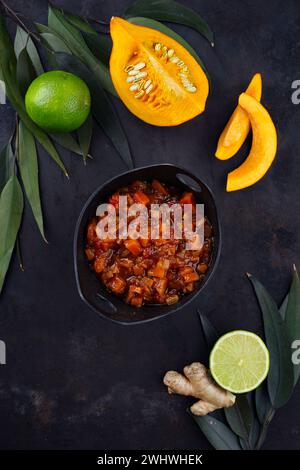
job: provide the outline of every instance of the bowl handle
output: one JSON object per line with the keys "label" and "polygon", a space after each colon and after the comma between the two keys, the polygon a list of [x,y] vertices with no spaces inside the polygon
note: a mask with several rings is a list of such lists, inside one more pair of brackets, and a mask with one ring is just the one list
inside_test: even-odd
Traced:
{"label": "bowl handle", "polygon": [[101,311],[105,314],[110,315],[115,314],[117,313],[117,309],[115,305],[109,300],[100,293],[98,292],[96,295],[96,299],[97,305]]}

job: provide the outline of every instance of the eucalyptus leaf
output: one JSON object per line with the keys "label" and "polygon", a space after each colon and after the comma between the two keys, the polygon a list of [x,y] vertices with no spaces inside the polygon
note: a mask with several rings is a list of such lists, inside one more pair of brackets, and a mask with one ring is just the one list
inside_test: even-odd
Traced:
{"label": "eucalyptus leaf", "polygon": [[293,390],[294,379],[291,358],[290,344],[285,325],[278,311],[278,309],[274,301],[260,282],[254,276],[248,275],[255,291],[263,316],[264,328],[267,345],[270,353],[270,370],[268,376],[268,389],[271,402],[274,408],[278,408],[284,405],[290,397]]}
{"label": "eucalyptus leaf", "polygon": [[30,132],[32,132],[37,139],[63,171],[67,175],[65,167],[52,143],[46,133],[35,124],[29,117],[26,111],[24,101],[17,82],[16,73],[16,58],[13,46],[9,35],[5,26],[5,23],[2,15],[0,13],[0,65],[4,82],[6,86],[6,93],[12,105]]}
{"label": "eucalyptus leaf", "polygon": [[43,215],[41,205],[39,185],[38,165],[38,161],[35,142],[33,135],[28,130],[21,120],[19,124],[18,141],[18,165],[26,194],[35,219],[41,234],[44,240],[47,241],[45,236],[44,229]]}
{"label": "eucalyptus leaf", "polygon": [[237,396],[234,406],[224,409],[225,415],[228,423],[233,432],[244,440],[249,446],[249,439],[253,418],[252,411],[246,394],[242,394]]}
{"label": "eucalyptus leaf", "polygon": [[259,386],[255,391],[255,403],[257,415],[259,420],[261,424],[264,424],[268,418],[268,417],[270,413],[273,409],[273,407],[269,396],[267,384],[265,382]]}
{"label": "eucalyptus leaf", "polygon": [[8,269],[20,226],[23,212],[23,197],[22,190],[16,175],[12,175],[6,184],[0,196],[0,218],[1,222],[0,239],[0,294],[3,287],[6,274]]}
{"label": "eucalyptus leaf", "polygon": [[76,154],[82,156],[82,151],[79,144],[73,136],[72,134],[68,133],[51,133],[50,135],[53,140],[64,148],[71,151]]}
{"label": "eucalyptus leaf", "polygon": [[[292,348],[295,341],[300,340],[300,283],[296,267],[294,265],[293,270],[293,275],[292,282],[289,293],[288,298],[285,317],[285,322],[287,330],[288,338],[289,342],[290,354],[292,353]],[[296,385],[300,375],[300,363],[297,364],[295,360],[293,364],[294,378],[294,385]],[[299,344],[297,346],[299,349]]]}
{"label": "eucalyptus leaf", "polygon": [[93,34],[83,33],[84,40],[91,51],[95,57],[99,59],[102,62],[109,68],[109,63],[112,47],[112,41],[110,35],[102,34]]}
{"label": "eucalyptus leaf", "polygon": [[16,33],[14,46],[16,57],[18,58],[22,50],[26,49],[29,56],[32,64],[34,68],[36,75],[40,75],[44,72],[42,64],[36,47],[33,41],[27,32],[18,25]]}
{"label": "eucalyptus leaf", "polygon": [[192,414],[195,421],[201,430],[205,435],[207,439],[216,450],[242,450],[238,437],[224,424],[220,421],[216,419],[209,415],[199,417]]}
{"label": "eucalyptus leaf", "polygon": [[113,106],[105,92],[102,88],[95,75],[89,71],[85,65],[83,64],[74,56],[62,53],[56,53],[56,60],[61,70],[70,71],[83,79],[89,87],[92,97],[97,98],[92,100],[92,112],[97,122],[113,144],[126,165],[130,168],[133,168],[133,163],[127,139],[122,127],[118,116]]}
{"label": "eucalyptus leaf", "polygon": [[138,0],[129,6],[125,13],[125,18],[130,18],[136,16],[140,16],[184,25],[193,28],[208,40],[213,47],[214,43],[214,36],[212,31],[209,26],[199,14],[193,10],[173,0]]}
{"label": "eucalyptus leaf", "polygon": [[20,53],[17,60],[17,79],[19,86],[21,92],[24,97],[31,83],[36,77],[36,72],[34,68],[28,53],[27,49],[23,49]]}
{"label": "eucalyptus leaf", "polygon": [[286,309],[288,304],[289,294],[287,294],[282,302],[282,303],[279,309],[279,312],[283,320],[285,319],[286,313]]}
{"label": "eucalyptus leaf", "polygon": [[3,148],[0,154],[0,194],[10,177],[14,174],[15,162],[15,158],[11,143],[11,139],[8,144]]}
{"label": "eucalyptus leaf", "polygon": [[93,120],[91,114],[89,116],[83,125],[77,130],[77,134],[79,143],[83,156],[83,157],[85,164],[88,156],[89,156],[89,152],[91,143],[93,128]]}
{"label": "eucalyptus leaf", "polygon": [[208,74],[205,65],[196,52],[190,45],[187,41],[186,41],[178,34],[173,30],[169,28],[163,24],[157,21],[148,18],[140,17],[127,18],[129,22],[138,25],[143,26],[157,30],[172,38],[182,45],[194,58],[199,64],[208,76]]}
{"label": "eucalyptus leaf", "polygon": [[64,10],[62,12],[69,22],[74,26],[79,29],[83,32],[88,33],[95,35],[97,35],[97,34],[93,27],[85,20],[79,16],[75,15]]}
{"label": "eucalyptus leaf", "polygon": [[95,75],[104,89],[116,95],[116,93],[110,75],[108,67],[96,59],[86,44],[82,35],[73,25],[69,23],[61,11],[51,6],[49,7],[48,26],[52,29],[65,41],[71,52],[81,60]]}
{"label": "eucalyptus leaf", "polygon": [[206,342],[207,346],[209,350],[210,351],[220,336],[214,327],[208,319],[206,315],[202,314],[198,309],[197,311],[203,332]]}
{"label": "eucalyptus leaf", "polygon": [[40,36],[44,44],[46,45],[55,52],[60,52],[71,53],[71,51],[66,44],[61,38],[54,34],[49,32],[44,32],[46,33],[41,33]]}

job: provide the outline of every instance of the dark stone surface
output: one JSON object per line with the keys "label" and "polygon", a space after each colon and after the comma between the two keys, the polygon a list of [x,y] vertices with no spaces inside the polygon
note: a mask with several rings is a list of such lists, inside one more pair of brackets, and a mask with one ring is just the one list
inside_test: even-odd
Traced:
{"label": "dark stone surface", "polygon": [[[173,27],[189,40],[203,58],[211,74],[213,86],[205,114],[178,128],[168,129],[151,127],[133,117],[120,102],[116,102],[138,166],[159,162],[173,162],[194,170],[215,192],[223,226],[223,248],[219,267],[209,286],[194,304],[170,317],[137,327],[124,327],[101,320],[80,301],[76,290],[72,264],[72,239],[76,219],[87,197],[101,183],[124,170],[123,163],[100,130],[95,131],[92,153],[95,159],[85,168],[79,158],[67,152],[61,152],[72,177],[68,183],[44,151],[40,150],[40,168],[48,245],[42,242],[29,209],[27,209],[22,231],[22,243],[26,273],[21,273],[15,258],[0,303],[0,338],[7,343],[7,366],[0,366],[0,447],[30,449],[187,449],[211,448],[185,410],[188,401],[180,397],[169,397],[161,382],[162,374],[170,368],[178,369],[196,359],[205,360],[207,355],[196,313],[196,306],[207,314],[222,333],[239,327],[261,332],[260,313],[253,293],[244,273],[248,271],[258,276],[279,302],[286,293],[293,261],[300,266],[299,213],[300,180],[299,145],[300,108],[291,103],[291,82],[299,78],[300,10],[298,0],[239,1],[235,0],[190,0],[185,3],[201,12],[215,31],[216,45],[214,51],[197,33],[180,26]],[[217,138],[232,110],[238,96],[256,70],[262,73],[264,86],[263,101],[274,117],[279,135],[278,157],[267,176],[254,187],[237,193],[227,194],[224,189],[226,173],[245,157],[249,143],[238,157],[224,164],[213,158]],[[300,449],[300,407],[299,386],[290,403],[277,413],[265,444],[268,449]],[[61,0],[55,3],[79,13],[103,19],[122,12],[129,1]],[[46,22],[47,2],[36,0],[7,0],[12,7],[39,22]],[[15,119],[10,105],[0,107],[0,146],[5,145]]]}

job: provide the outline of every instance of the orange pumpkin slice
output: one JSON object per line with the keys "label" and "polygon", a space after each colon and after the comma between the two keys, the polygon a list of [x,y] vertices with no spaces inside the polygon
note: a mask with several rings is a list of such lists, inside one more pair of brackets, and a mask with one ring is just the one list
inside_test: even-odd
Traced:
{"label": "orange pumpkin slice", "polygon": [[[250,121],[246,112],[238,105],[233,113],[219,139],[217,149],[215,155],[219,160],[227,160],[237,153],[245,141],[250,130]],[[257,72],[253,77],[245,93],[253,97],[258,101],[261,101],[262,91],[262,80],[261,75]]]}
{"label": "orange pumpkin slice", "polygon": [[236,191],[252,185],[261,179],[266,173],[270,167],[275,157],[277,149],[277,132],[269,112],[254,98],[244,93],[239,96],[239,104],[249,117],[252,129],[253,137],[251,150],[249,155],[240,167],[228,174],[227,185],[227,191]]}
{"label": "orange pumpkin slice", "polygon": [[110,28],[113,45],[110,61],[110,71],[113,83],[118,94],[123,102],[132,113],[147,123],[158,126],[176,126],[195,117],[204,111],[209,90],[208,80],[202,68],[190,53],[178,42],[157,30],[136,25],[117,17],[113,17],[110,24]]}

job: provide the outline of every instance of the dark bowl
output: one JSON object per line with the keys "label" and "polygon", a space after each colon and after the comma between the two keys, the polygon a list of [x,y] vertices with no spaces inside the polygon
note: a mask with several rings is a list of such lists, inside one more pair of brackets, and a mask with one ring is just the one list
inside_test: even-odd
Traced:
{"label": "dark bowl", "polygon": [[[89,197],[82,210],[76,225],[74,240],[74,263],[77,287],[82,300],[100,315],[114,322],[129,325],[146,322],[152,320],[158,319],[175,312],[190,302],[204,289],[215,270],[219,258],[221,243],[220,225],[213,196],[209,188],[193,174],[183,168],[170,164],[158,164],[132,170],[115,177],[102,185]],[[110,293],[100,281],[90,267],[84,251],[86,239],[86,229],[89,222],[95,215],[97,206],[102,202],[107,201],[110,195],[121,187],[128,185],[137,179],[148,181],[154,179],[158,179],[168,184],[181,188],[185,191],[189,190],[194,192],[198,203],[204,203],[205,213],[212,225],[214,237],[214,245],[211,262],[208,270],[204,279],[191,294],[184,296],[176,305],[149,305],[138,308],[128,305],[121,299]]]}

